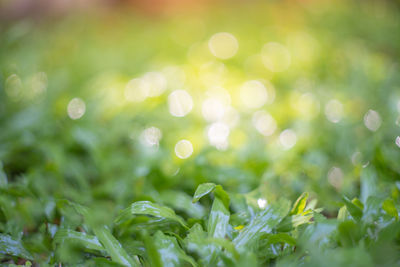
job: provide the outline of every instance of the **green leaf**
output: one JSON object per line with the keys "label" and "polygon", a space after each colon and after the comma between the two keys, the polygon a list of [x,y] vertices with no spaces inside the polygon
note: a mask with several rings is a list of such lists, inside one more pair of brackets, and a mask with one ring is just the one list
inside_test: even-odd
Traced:
{"label": "green leaf", "polygon": [[198,186],[193,197],[192,201],[193,203],[197,202],[204,196],[210,193],[215,189],[216,185],[213,183],[203,183]]}
{"label": "green leaf", "polygon": [[7,181],[7,176],[3,169],[3,165],[1,161],[0,162],[0,188],[4,188],[6,187],[8,182]]}
{"label": "green leaf", "polygon": [[355,204],[346,197],[344,195],[342,198],[346,206],[348,211],[352,217],[356,220],[360,220],[363,214],[363,212],[361,208],[357,205]]}
{"label": "green leaf", "polygon": [[255,217],[239,234],[233,241],[237,248],[242,248],[253,242],[259,238],[263,233],[270,233],[274,227],[276,227],[288,213],[290,209],[290,203],[284,199],[273,205],[269,205],[263,210],[258,213]]}
{"label": "green leaf", "polygon": [[395,204],[393,200],[391,199],[387,199],[383,202],[382,206],[383,210],[389,215],[393,217],[397,220],[398,220],[398,212],[395,206]]}
{"label": "green leaf", "polygon": [[306,206],[308,197],[309,196],[308,192],[305,192],[301,194],[301,195],[296,201],[290,213],[291,215],[295,215],[299,214],[303,212]]}
{"label": "green leaf", "polygon": [[165,192],[161,192],[160,197],[164,203],[171,207],[175,210],[183,211],[191,217],[194,218],[201,219],[205,214],[205,210],[203,206],[199,203],[192,203],[192,198],[187,194],[181,191],[163,191]]}
{"label": "green leaf", "polygon": [[54,237],[54,242],[57,243],[61,243],[61,244],[66,240],[73,240],[80,243],[81,244],[85,247],[89,249],[102,251],[105,250],[103,246],[101,244],[96,236],[89,235],[85,233],[75,231],[67,229],[62,229],[58,230]]}
{"label": "green leaf", "polygon": [[346,206],[342,206],[339,210],[338,213],[337,218],[339,221],[343,221],[346,220],[349,213],[347,210],[347,207]]}
{"label": "green leaf", "polygon": [[360,238],[360,228],[355,222],[351,220],[346,220],[348,221],[341,222],[338,226],[338,238],[340,243],[345,247],[350,247],[356,245],[358,241]]}
{"label": "green leaf", "polygon": [[107,252],[111,256],[112,260],[116,262],[125,266],[141,266],[129,256],[118,241],[104,225],[104,227],[100,227],[93,230],[95,234],[102,244]]}
{"label": "green leaf", "polygon": [[377,191],[377,175],[375,170],[373,166],[368,166],[362,170],[360,181],[361,183],[361,201],[365,203],[370,196],[376,195]]}
{"label": "green leaf", "polygon": [[173,221],[175,221],[182,225],[184,227],[188,229],[185,222],[181,217],[177,216],[173,210],[171,208],[159,205],[160,204],[153,203],[149,201],[140,201],[132,204],[130,208],[131,212],[131,214],[136,215],[147,215],[162,218],[169,219]]}
{"label": "green leaf", "polygon": [[214,193],[214,196],[219,198],[223,203],[227,209],[229,209],[230,199],[230,198],[228,194],[223,188],[221,185],[216,185],[212,183],[206,183],[199,185],[194,195],[192,202],[194,203],[199,201],[199,199],[208,194],[212,192]]}
{"label": "green leaf", "polygon": [[208,221],[207,229],[208,235],[209,237],[218,238],[223,238],[225,237],[228,226],[230,215],[229,211],[227,209],[221,200],[217,197],[215,197],[210,214]]}
{"label": "green leaf", "polygon": [[268,244],[282,243],[286,243],[290,245],[296,245],[296,239],[289,235],[290,234],[282,233],[279,233],[275,234],[267,234],[261,238],[266,240]]}
{"label": "green leaf", "polygon": [[155,235],[153,236],[154,240],[154,244],[160,256],[162,266],[182,266],[181,260],[185,261],[189,263],[193,266],[197,266],[193,259],[189,256],[185,254],[185,253],[180,247],[174,237],[165,235],[161,231],[157,231]]}
{"label": "green leaf", "polygon": [[21,241],[13,239],[11,236],[4,234],[0,234],[0,254],[4,254],[19,257],[24,259],[28,259],[32,260],[33,259],[31,254],[25,249]]}

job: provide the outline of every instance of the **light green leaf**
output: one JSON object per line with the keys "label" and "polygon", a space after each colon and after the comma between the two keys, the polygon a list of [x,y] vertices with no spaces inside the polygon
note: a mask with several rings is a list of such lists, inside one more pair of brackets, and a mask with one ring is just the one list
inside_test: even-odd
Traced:
{"label": "light green leaf", "polygon": [[308,192],[305,192],[301,194],[301,195],[296,201],[290,213],[291,215],[295,215],[299,214],[303,212],[306,206],[308,197],[309,196]]}
{"label": "light green leaf", "polygon": [[217,238],[224,238],[226,234],[227,229],[230,216],[230,214],[221,200],[217,197],[214,200],[211,211],[208,221],[207,229],[209,238],[210,237]]}
{"label": "light green leaf", "polygon": [[288,213],[290,208],[290,203],[284,199],[273,205],[269,205],[263,210],[258,213],[255,217],[239,234],[233,241],[237,249],[238,248],[242,248],[246,246],[252,242],[258,240],[259,236],[265,233],[270,233],[274,227],[276,227]]}
{"label": "light green leaf", "polygon": [[213,183],[203,183],[198,186],[193,197],[192,201],[193,203],[197,202],[204,196],[210,193],[215,189],[216,185]]}
{"label": "light green leaf", "polygon": [[389,215],[390,215],[398,220],[398,212],[395,206],[395,204],[393,200],[391,199],[387,199],[383,202],[382,206],[383,210]]}
{"label": "light green leaf", "polygon": [[127,253],[118,241],[111,233],[106,227],[101,227],[94,229],[94,232],[97,237],[105,248],[109,255],[111,256],[112,260],[125,266],[140,266],[138,262],[134,261]]}
{"label": "light green leaf", "polygon": [[187,194],[181,191],[163,191],[165,192],[161,192],[160,197],[164,203],[171,207],[175,210],[183,211],[189,215],[191,217],[200,219],[201,218],[205,215],[205,210],[203,206],[199,203],[192,203],[192,198]]}
{"label": "light green leaf", "polygon": [[342,198],[346,206],[348,211],[352,217],[356,220],[358,220],[362,217],[363,213],[362,209],[347,198],[348,197],[343,196],[343,198]]}
{"label": "light green leaf", "polygon": [[185,221],[180,217],[176,215],[174,211],[171,208],[167,207],[148,201],[140,201],[133,203],[130,208],[131,214],[136,215],[147,215],[162,218],[169,219],[173,221],[175,221],[182,225],[183,227],[187,228]]}
{"label": "light green leaf", "polygon": [[102,251],[105,250],[103,246],[101,244],[96,236],[89,235],[85,233],[75,231],[67,229],[61,229],[55,234],[54,238],[54,242],[57,243],[61,243],[61,244],[66,240],[73,240],[77,242],[78,242],[84,246],[89,249]]}
{"label": "light green leaf", "polygon": [[24,247],[21,241],[13,239],[11,236],[4,234],[0,234],[0,254],[4,254],[32,260],[32,256]]}
{"label": "light green leaf", "polygon": [[296,239],[289,235],[290,234],[282,233],[279,233],[275,234],[266,234],[265,236],[261,237],[266,240],[268,244],[282,243],[286,243],[292,245],[296,245]]}
{"label": "light green leaf", "polygon": [[155,235],[153,236],[154,240],[154,244],[160,256],[162,266],[166,267],[173,266],[182,266],[181,260],[185,261],[189,263],[193,266],[197,266],[194,260],[189,256],[185,254],[185,253],[180,247],[174,237],[165,235],[161,231],[157,231]]}
{"label": "light green leaf", "polygon": [[6,187],[8,182],[7,181],[7,176],[3,169],[3,165],[1,161],[0,162],[0,188],[4,188]]}

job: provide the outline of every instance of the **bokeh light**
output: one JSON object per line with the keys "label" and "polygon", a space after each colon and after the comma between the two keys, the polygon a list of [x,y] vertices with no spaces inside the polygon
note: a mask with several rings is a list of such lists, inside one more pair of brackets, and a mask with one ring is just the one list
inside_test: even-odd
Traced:
{"label": "bokeh light", "polygon": [[187,91],[183,90],[174,90],[168,97],[168,101],[169,111],[173,116],[178,117],[183,117],[185,116],[192,110],[193,106],[193,101],[191,96]]}
{"label": "bokeh light", "polygon": [[255,80],[245,82],[241,87],[240,90],[240,96],[242,103],[243,104],[245,108],[254,109],[260,108],[266,103],[268,99],[268,95],[266,87],[259,81]]}
{"label": "bokeh light", "polygon": [[279,137],[279,139],[280,143],[285,150],[288,150],[295,146],[295,145],[297,141],[297,136],[295,132],[291,129],[287,129],[283,131],[282,131]]}
{"label": "bokeh light", "polygon": [[231,34],[226,32],[220,32],[222,33],[217,33],[212,36],[208,42],[209,48],[212,54],[216,57],[222,59],[228,59],[232,57],[237,53],[239,46],[238,42],[234,35]]}
{"label": "bokeh light", "polygon": [[254,126],[257,130],[260,133],[265,136],[269,136],[273,134],[277,128],[277,124],[274,118],[269,114],[265,111],[258,111],[253,114],[252,121]]}
{"label": "bokeh light", "polygon": [[325,109],[325,114],[328,120],[334,123],[339,123],[343,116],[343,106],[341,102],[335,99],[332,99],[326,104]]}
{"label": "bokeh light", "polygon": [[177,142],[175,146],[175,152],[176,156],[182,159],[185,159],[191,156],[193,152],[193,146],[191,142],[187,140],[181,140]]}
{"label": "bokeh light", "polygon": [[291,63],[291,57],[290,53],[286,47],[279,43],[273,42],[269,42],[271,43],[268,43],[263,46],[261,56],[262,54],[262,60],[264,64],[267,69],[273,72],[280,72],[284,71],[288,69]]}
{"label": "bokeh light", "polygon": [[366,114],[364,116],[364,123],[367,128],[371,131],[375,132],[376,131],[380,128],[381,124],[381,118],[378,112],[377,112],[373,110],[368,110]]}
{"label": "bokeh light", "polygon": [[84,101],[82,99],[78,98],[73,98],[68,104],[67,108],[67,112],[69,117],[74,120],[76,120],[82,117],[85,113],[86,109],[86,105]]}
{"label": "bokeh light", "polygon": [[229,144],[228,139],[230,132],[230,131],[229,127],[225,124],[220,122],[217,122],[210,125],[207,130],[207,134],[210,144],[214,146],[218,149],[220,150],[224,150],[228,148]]}
{"label": "bokeh light", "polygon": [[149,127],[144,130],[141,135],[142,141],[146,146],[158,146],[160,141],[162,137],[162,133],[160,129],[156,127]]}

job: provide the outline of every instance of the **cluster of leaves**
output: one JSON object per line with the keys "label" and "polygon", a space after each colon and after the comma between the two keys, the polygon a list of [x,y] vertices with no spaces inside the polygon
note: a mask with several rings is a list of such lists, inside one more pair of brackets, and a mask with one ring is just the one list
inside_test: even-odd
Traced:
{"label": "cluster of leaves", "polygon": [[[327,218],[321,214],[322,209],[316,207],[317,199],[308,200],[308,193],[303,193],[292,206],[286,198],[259,207],[251,204],[251,200],[242,195],[230,195],[219,185],[207,183],[198,186],[192,200],[184,199],[179,205],[182,216],[178,215],[170,207],[150,201],[137,201],[121,211],[112,223],[104,225],[93,210],[79,204],[64,200],[58,200],[52,209],[61,215],[62,220],[57,223],[47,223],[41,230],[47,242],[42,244],[55,252],[46,255],[38,254],[41,249],[25,242],[22,237],[0,234],[0,250],[10,260],[20,258],[50,265],[58,263],[76,266],[258,266],[274,263],[278,266],[373,266],[377,263],[381,266],[392,266],[400,263],[397,247],[400,241],[400,224],[398,216],[398,209],[392,198],[385,199],[369,195],[364,203],[355,197],[352,201],[343,196],[343,205],[336,218]],[[208,202],[203,198],[212,193],[213,197],[210,212],[204,212]]]}
{"label": "cluster of leaves", "polygon": [[[148,18],[118,11],[70,17],[54,22],[22,20],[0,28],[0,263],[4,265],[65,266],[299,266],[399,266],[400,152],[395,140],[399,136],[400,116],[399,88],[400,28],[398,7],[389,1],[368,1],[368,5],[357,1],[254,1],[254,5],[233,6],[212,10],[206,14],[187,14],[177,18]],[[240,112],[238,125],[231,129],[227,151],[221,151],[210,145],[204,132],[210,124],[201,115],[201,106],[205,91],[215,85],[223,86],[231,94],[232,106]],[[183,71],[186,81],[168,80],[164,94],[139,103],[131,103],[124,98],[124,90],[129,81],[152,71],[161,72],[171,66]],[[239,110],[240,87],[243,82],[254,79],[274,84],[276,96],[274,102],[255,110]],[[269,41],[284,44],[293,57],[291,67],[286,72],[272,73],[264,67],[259,52]],[[228,31],[239,40],[238,54],[227,60],[215,59],[208,49],[207,42],[214,33]],[[186,89],[194,97],[194,110],[183,118],[172,117],[168,110],[168,94],[177,89]],[[253,114],[259,111],[269,112],[276,120],[277,128],[273,135],[266,137],[257,132],[252,122]],[[194,147],[193,155],[183,161],[174,155],[174,146],[180,139],[190,139]],[[72,120],[67,113],[68,103],[77,96],[86,103],[86,112],[80,119]],[[288,127],[297,133],[297,144],[289,150],[279,148],[279,134]],[[157,127],[163,135],[155,147],[147,147],[141,140],[142,132],[150,127]],[[326,118],[326,107],[331,99],[339,100],[343,107],[341,120],[332,122]],[[379,129],[372,131],[364,125],[365,115],[370,109],[379,114]],[[6,84],[15,81],[17,91]]]}

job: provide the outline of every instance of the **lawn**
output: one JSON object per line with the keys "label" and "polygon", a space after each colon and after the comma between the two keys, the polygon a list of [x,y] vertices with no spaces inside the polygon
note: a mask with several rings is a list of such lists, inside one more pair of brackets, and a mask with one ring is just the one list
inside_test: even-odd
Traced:
{"label": "lawn", "polygon": [[56,16],[48,16],[0,21],[0,266],[363,266],[400,266],[400,70],[400,5],[395,1],[338,1],[228,1],[162,14],[131,7],[91,8]]}

